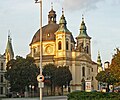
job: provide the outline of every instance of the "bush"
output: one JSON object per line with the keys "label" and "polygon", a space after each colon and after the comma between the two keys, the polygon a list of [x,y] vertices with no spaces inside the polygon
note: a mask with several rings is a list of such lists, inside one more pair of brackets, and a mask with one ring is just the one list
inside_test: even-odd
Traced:
{"label": "bush", "polygon": [[118,93],[110,93],[96,92],[88,92],[80,91],[77,91],[73,92],[69,94],[68,95],[68,100],[120,100],[120,94]]}

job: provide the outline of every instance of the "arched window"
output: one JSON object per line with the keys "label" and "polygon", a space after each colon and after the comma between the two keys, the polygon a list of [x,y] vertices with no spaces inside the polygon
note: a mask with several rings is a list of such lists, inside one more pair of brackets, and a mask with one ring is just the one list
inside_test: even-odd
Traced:
{"label": "arched window", "polygon": [[88,54],[89,52],[89,50],[87,45],[86,50]]}
{"label": "arched window", "polygon": [[58,44],[58,50],[61,50],[62,48],[61,41],[59,41]]}
{"label": "arched window", "polygon": [[94,79],[92,75],[92,77],[92,82]]}
{"label": "arched window", "polygon": [[90,67],[88,70],[88,74],[90,74]]}
{"label": "arched window", "polygon": [[67,40],[66,43],[66,50],[69,50],[69,44]]}
{"label": "arched window", "polygon": [[82,67],[82,76],[85,76],[85,67]]}
{"label": "arched window", "polygon": [[73,45],[71,43],[71,52],[73,49]]}
{"label": "arched window", "polygon": [[1,69],[2,71],[4,66],[3,65],[3,61],[1,64]]}
{"label": "arched window", "polygon": [[33,52],[36,53],[36,48],[35,49],[34,47]]}
{"label": "arched window", "polygon": [[1,75],[1,83],[3,83],[3,75]]}

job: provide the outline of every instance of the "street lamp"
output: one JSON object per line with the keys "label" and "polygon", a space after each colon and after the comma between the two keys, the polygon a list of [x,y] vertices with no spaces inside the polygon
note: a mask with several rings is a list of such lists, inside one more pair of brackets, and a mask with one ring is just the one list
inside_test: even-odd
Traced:
{"label": "street lamp", "polygon": [[[42,0],[35,0],[35,3],[39,3],[40,5],[40,75],[38,76],[43,76],[42,73]],[[41,81],[42,82],[39,81],[40,95],[40,100],[42,100],[42,94],[43,82]],[[39,79],[38,78],[38,80],[39,80]]]}

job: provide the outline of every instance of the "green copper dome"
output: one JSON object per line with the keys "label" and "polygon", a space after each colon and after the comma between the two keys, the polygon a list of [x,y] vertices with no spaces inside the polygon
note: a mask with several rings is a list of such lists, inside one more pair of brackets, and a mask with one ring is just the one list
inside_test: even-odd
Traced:
{"label": "green copper dome", "polygon": [[62,15],[59,22],[59,27],[57,31],[58,32],[69,33],[71,37],[71,42],[74,42],[75,43],[72,33],[68,30],[66,25],[67,23],[67,22],[64,16],[64,12],[62,10]]}
{"label": "green copper dome", "polygon": [[60,19],[59,24],[67,24],[66,20],[63,14],[62,15]]}
{"label": "green copper dome", "polygon": [[67,28],[66,24],[67,24],[66,20],[64,16],[64,12],[62,10],[62,15],[59,22],[59,28],[57,32],[66,32],[70,33],[70,32]]}
{"label": "green copper dome", "polygon": [[80,32],[78,37],[76,38],[90,38],[87,33],[87,29],[84,21],[84,18],[82,16],[82,22],[80,28]]}

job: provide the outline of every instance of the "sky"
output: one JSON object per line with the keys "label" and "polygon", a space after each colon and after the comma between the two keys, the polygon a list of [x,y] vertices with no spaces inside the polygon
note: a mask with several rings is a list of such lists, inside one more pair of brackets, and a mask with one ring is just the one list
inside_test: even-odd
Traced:
{"label": "sky", "polygon": [[[75,39],[79,35],[80,23],[81,25],[82,17],[82,13],[84,16],[85,23],[87,27],[87,34],[92,38],[91,41],[91,46],[92,58],[96,63],[97,59],[98,51],[100,51],[101,59],[103,63],[106,61],[111,61],[112,57],[112,56],[115,52],[114,49],[120,47],[120,0],[43,0],[43,26],[47,24],[48,22],[48,12],[50,11],[51,7],[51,2],[53,2],[53,8],[56,12],[57,16],[57,22],[58,24],[62,13],[62,7],[64,10],[64,14],[66,18],[67,22],[67,27],[72,33]],[[28,55],[30,51],[29,45],[35,33],[38,29],[40,25],[40,10],[39,4],[36,4],[34,0],[1,0],[0,3],[0,54],[3,54],[5,51],[9,31],[10,29],[10,33],[12,40],[13,49],[16,57],[17,55],[21,56],[26,57],[27,53]]]}

